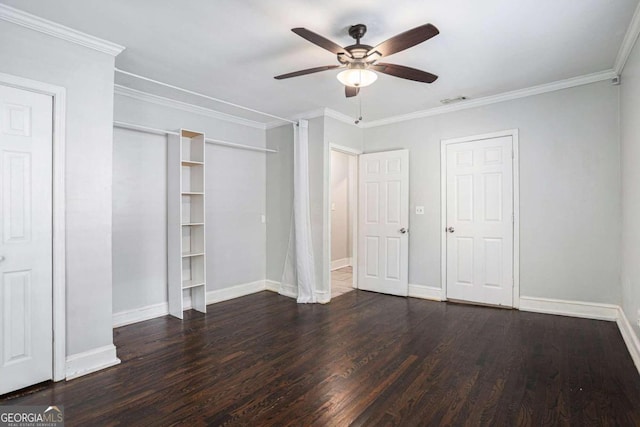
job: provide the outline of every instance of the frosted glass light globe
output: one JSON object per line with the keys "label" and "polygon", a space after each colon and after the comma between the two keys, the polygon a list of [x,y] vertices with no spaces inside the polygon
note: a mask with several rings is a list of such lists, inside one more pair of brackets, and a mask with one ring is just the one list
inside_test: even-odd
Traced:
{"label": "frosted glass light globe", "polygon": [[365,87],[370,85],[375,82],[378,77],[376,73],[370,70],[366,69],[348,69],[341,72],[337,75],[337,78],[343,85],[353,87]]}

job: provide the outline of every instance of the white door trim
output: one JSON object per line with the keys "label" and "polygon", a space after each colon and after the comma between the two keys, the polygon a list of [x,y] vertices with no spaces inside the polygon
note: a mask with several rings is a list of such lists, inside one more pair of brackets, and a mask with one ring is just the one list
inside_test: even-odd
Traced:
{"label": "white door trim", "polygon": [[16,88],[51,96],[53,100],[53,196],[53,217],[52,221],[53,229],[53,351],[53,381],[59,381],[65,379],[66,375],[66,306],[65,302],[66,294],[66,229],[65,212],[66,208],[65,197],[65,140],[66,108],[66,88],[8,74],[0,73],[0,84]]}
{"label": "white door trim", "polygon": [[441,140],[441,285],[442,293],[441,297],[444,302],[447,298],[447,234],[445,230],[447,218],[446,215],[447,197],[446,176],[447,178],[446,159],[446,149],[448,145],[453,144],[508,136],[512,136],[513,152],[513,157],[512,161],[513,169],[513,210],[514,214],[513,227],[513,278],[514,282],[513,293],[513,308],[519,308],[520,304],[519,259],[519,142],[519,136],[518,129],[511,129],[502,131],[470,136],[465,137]]}
{"label": "white door trim", "polygon": [[[337,144],[329,143],[329,153],[326,174],[329,180],[326,186],[327,190],[327,200],[326,209],[328,221],[327,246],[329,250],[325,251],[329,267],[328,275],[329,279],[329,292],[331,292],[331,202],[332,198],[331,189],[331,159],[330,152],[335,151],[355,157],[356,159],[354,170],[349,166],[349,179],[354,178],[357,182],[358,178],[358,156],[362,154],[362,150],[355,149]],[[358,289],[357,274],[357,261],[358,253],[357,249],[358,235],[358,186],[356,182],[354,195],[349,191],[350,220],[353,225],[351,232],[352,236],[352,255],[351,259],[352,269],[352,284],[355,289]]]}

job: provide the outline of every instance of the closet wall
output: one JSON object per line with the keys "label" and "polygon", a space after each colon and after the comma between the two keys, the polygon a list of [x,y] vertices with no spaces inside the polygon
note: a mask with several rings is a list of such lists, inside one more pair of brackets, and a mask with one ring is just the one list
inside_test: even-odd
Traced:
{"label": "closet wall", "polygon": [[[362,151],[363,142],[361,129],[349,123],[345,123],[328,116],[322,116],[309,119],[309,156],[311,223],[313,247],[315,262],[315,273],[319,297],[328,297],[330,284],[329,264],[324,264],[323,256],[328,255],[329,249],[327,244],[329,228],[329,204],[328,193],[324,187],[330,183],[329,169],[327,164],[330,154],[330,143]],[[293,129],[290,124],[267,130],[267,146],[280,152],[267,156],[267,167],[266,176],[268,225],[267,245],[269,249],[267,253],[267,279],[275,288],[280,284],[290,231],[291,209],[293,197]]]}
{"label": "closet wall", "polygon": [[[114,128],[113,149],[113,314],[162,306],[167,302],[166,191],[166,137],[124,129]],[[264,280],[266,253],[266,224],[262,223],[261,217],[265,212],[265,153],[206,144],[207,240],[207,292]],[[114,110],[114,120],[173,130],[184,128],[204,132],[206,137],[265,147],[265,130],[254,122],[236,123],[164,106],[120,94],[116,91]]]}

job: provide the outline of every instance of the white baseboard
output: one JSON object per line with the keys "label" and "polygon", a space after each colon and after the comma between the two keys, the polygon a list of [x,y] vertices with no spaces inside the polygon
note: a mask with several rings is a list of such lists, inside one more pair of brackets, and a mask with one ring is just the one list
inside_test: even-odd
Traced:
{"label": "white baseboard", "polygon": [[622,308],[618,306],[618,313],[617,324],[629,352],[637,369],[640,373],[640,341],[627,318]]}
{"label": "white baseboard", "polygon": [[115,328],[163,316],[169,314],[167,301],[162,303],[156,304],[131,310],[127,310],[116,313],[113,314],[113,327]]}
{"label": "white baseboard", "polygon": [[265,289],[269,291],[277,293],[284,296],[292,298],[297,299],[297,289],[292,285],[288,284],[284,284],[284,285],[280,282],[272,280],[265,280]]}
{"label": "white baseboard", "polygon": [[112,344],[72,355],[66,357],[66,380],[71,380],[121,363],[116,354],[116,347]]}
{"label": "white baseboard", "polygon": [[614,321],[618,319],[619,306],[611,304],[593,303],[577,301],[562,300],[543,298],[521,296],[519,310],[525,311],[541,313],[593,319]]}
{"label": "white baseboard", "polygon": [[342,258],[344,259],[340,259],[331,261],[331,271],[350,266],[352,265],[352,258]]}
{"label": "white baseboard", "polygon": [[278,287],[278,293],[281,295],[289,297],[295,299],[297,299],[298,295],[297,288],[292,285],[288,284],[284,284],[280,283]]}
{"label": "white baseboard", "polygon": [[[524,311],[601,320],[616,321],[625,343],[638,371],[640,372],[640,341],[621,308],[617,305],[521,296],[519,310]],[[121,363],[116,356],[116,348],[111,345],[66,357],[66,379],[69,380]],[[207,292],[207,305],[247,295],[265,290],[272,291],[291,298],[297,298],[297,290],[291,285],[283,285],[279,282],[271,280],[262,280]],[[114,327],[124,326],[168,314],[168,305],[167,302],[113,314]],[[409,297],[440,301],[444,300],[441,288],[414,284],[409,284]],[[315,293],[319,303],[329,303],[327,292],[319,291]],[[185,301],[187,306],[191,301]]]}
{"label": "white baseboard", "polygon": [[247,283],[212,291],[207,292],[206,300],[208,305],[237,298],[259,292],[266,290],[266,286],[265,279],[253,282]]}
{"label": "white baseboard", "polygon": [[414,284],[409,284],[408,295],[410,297],[418,298],[436,301],[443,301],[442,293],[442,289],[438,287],[434,287],[430,286]]}
{"label": "white baseboard", "polygon": [[639,373],[640,373],[640,341],[627,318],[623,310],[620,306],[612,304],[592,303],[521,296],[519,310],[525,311],[592,319],[601,320],[616,321],[618,327],[628,351]]}
{"label": "white baseboard", "polygon": [[[113,327],[116,328],[163,316],[169,314],[168,307],[168,302],[164,302],[134,309],[122,311],[113,314]],[[260,280],[253,282],[237,285],[217,290],[209,291],[206,296],[207,304],[212,304],[248,295],[266,290],[267,286],[264,280]],[[184,306],[185,310],[191,308],[191,300],[188,296],[184,298]]]}
{"label": "white baseboard", "polygon": [[280,282],[275,281],[271,280],[265,280],[265,284],[266,290],[273,292],[278,293],[280,289]]}
{"label": "white baseboard", "polygon": [[315,293],[316,301],[321,304],[326,304],[330,302],[330,293],[326,291],[317,291],[316,289]]}

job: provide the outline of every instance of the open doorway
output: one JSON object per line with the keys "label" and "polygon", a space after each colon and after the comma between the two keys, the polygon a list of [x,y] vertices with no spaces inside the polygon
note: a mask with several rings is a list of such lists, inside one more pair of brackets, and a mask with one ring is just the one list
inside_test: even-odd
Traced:
{"label": "open doorway", "polygon": [[356,277],[357,239],[357,166],[358,160],[356,152],[336,146],[331,145],[330,154],[330,237],[331,297],[333,298],[351,291],[357,287]]}

